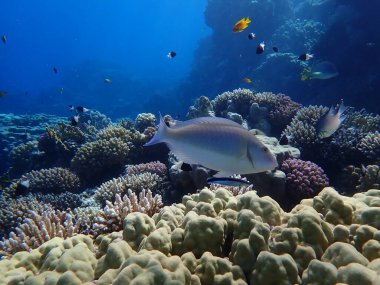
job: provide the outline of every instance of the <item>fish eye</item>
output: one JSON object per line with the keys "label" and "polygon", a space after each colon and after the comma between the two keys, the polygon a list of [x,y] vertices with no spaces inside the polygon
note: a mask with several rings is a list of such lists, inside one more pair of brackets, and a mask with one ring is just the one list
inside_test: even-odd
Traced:
{"label": "fish eye", "polygon": [[266,147],[263,147],[263,151],[266,153],[270,150]]}

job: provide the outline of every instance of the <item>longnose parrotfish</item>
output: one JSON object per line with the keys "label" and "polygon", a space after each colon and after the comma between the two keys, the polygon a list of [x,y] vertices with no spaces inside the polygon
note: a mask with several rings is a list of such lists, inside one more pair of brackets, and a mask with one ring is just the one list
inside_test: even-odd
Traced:
{"label": "longnose parrotfish", "polygon": [[235,174],[246,174],[262,172],[272,170],[278,166],[276,158],[272,152],[250,132],[239,124],[227,119],[215,117],[202,117],[182,122],[178,121],[170,127],[166,125],[162,117],[161,117],[158,131],[150,141],[143,146],[148,146],[160,143],[166,143],[171,151],[176,155],[178,159],[189,164],[199,164],[205,167],[220,172],[216,175],[220,177]]}
{"label": "longnose parrotfish", "polygon": [[342,123],[346,118],[346,116],[342,114],[348,109],[345,105],[344,106],[343,99],[338,109],[336,112],[333,106],[321,117],[317,123],[317,131],[320,138],[327,138],[331,136],[338,130]]}

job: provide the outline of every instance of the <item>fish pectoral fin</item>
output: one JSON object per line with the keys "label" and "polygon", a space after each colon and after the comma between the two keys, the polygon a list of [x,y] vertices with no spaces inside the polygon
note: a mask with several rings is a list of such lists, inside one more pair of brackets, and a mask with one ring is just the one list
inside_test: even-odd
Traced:
{"label": "fish pectoral fin", "polygon": [[176,148],[171,144],[167,143],[168,146],[171,152],[176,156],[178,160],[184,162],[188,164],[199,164],[199,162],[197,162],[188,155],[182,152],[180,149]]}

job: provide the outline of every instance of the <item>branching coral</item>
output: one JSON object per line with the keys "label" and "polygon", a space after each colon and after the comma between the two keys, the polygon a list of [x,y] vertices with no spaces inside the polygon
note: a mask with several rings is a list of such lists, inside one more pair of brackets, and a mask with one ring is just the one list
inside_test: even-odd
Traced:
{"label": "branching coral", "polygon": [[329,186],[329,181],[326,175],[321,167],[312,162],[293,158],[290,158],[285,160],[281,166],[281,170],[286,173],[286,188],[291,198],[298,202],[302,199],[312,197],[319,193],[323,188]]}
{"label": "branching coral", "polygon": [[187,119],[191,119],[199,117],[202,117],[215,116],[212,103],[208,97],[204,96],[199,96],[201,97],[197,98],[193,106],[190,106],[190,107],[186,116]]}
{"label": "branching coral", "polygon": [[212,101],[214,108],[216,116],[226,117],[227,112],[233,112],[238,113],[244,117],[247,117],[249,113],[249,109],[255,98],[255,94],[248,89],[239,89],[232,90],[232,92],[228,91],[223,93],[219,95]]}
{"label": "branching coral", "polygon": [[147,173],[147,172],[156,174],[163,178],[167,175],[167,169],[166,165],[158,161],[157,161],[146,163],[134,165],[127,165],[126,168],[126,174],[129,175],[138,175],[143,173]]}
{"label": "branching coral", "polygon": [[143,189],[138,196],[129,188],[127,194],[122,197],[118,194],[115,195],[115,202],[106,201],[106,205],[104,209],[99,211],[93,225],[93,229],[96,234],[105,233],[122,230],[123,222],[126,216],[130,213],[135,212],[139,212],[147,214],[148,216],[152,216],[160,210],[163,206],[162,199],[160,195],[153,195],[151,191]]}
{"label": "branching coral", "polygon": [[131,141],[132,139],[132,132],[120,126],[115,126],[111,125],[97,133],[96,138],[98,140],[108,140],[114,138],[120,139],[124,142]]}
{"label": "branching coral", "polygon": [[78,192],[80,189],[80,182],[78,176],[67,169],[56,167],[57,168],[43,169],[36,171],[34,170],[23,175],[17,182],[13,183],[10,187],[10,193],[17,194],[20,183],[25,183],[29,185],[24,191],[50,193],[73,192]]}
{"label": "branching coral", "polygon": [[289,97],[282,94],[274,94],[270,92],[265,92],[261,93],[254,94],[254,102],[259,104],[260,107],[268,107],[268,118],[270,123],[274,126],[281,130],[287,125],[291,122],[292,118],[294,117],[301,107],[301,104],[296,103]]}
{"label": "branching coral", "polygon": [[96,189],[95,195],[95,199],[102,204],[106,203],[106,201],[114,202],[116,194],[122,195],[127,194],[130,188],[133,192],[139,192],[145,189],[151,190],[154,194],[158,193],[160,188],[160,184],[162,180],[158,175],[153,173],[149,172],[135,175],[128,175],[113,179],[104,183]]}
{"label": "branching coral", "polygon": [[156,118],[154,114],[150,113],[141,113],[139,114],[138,114],[135,120],[135,128],[140,132],[144,132],[145,129],[149,127],[155,127],[156,123]]}
{"label": "branching coral", "polygon": [[84,178],[89,179],[97,177],[106,169],[111,171],[117,169],[119,169],[126,163],[129,151],[127,143],[118,138],[112,138],[108,140],[103,139],[84,144],[77,152],[71,162],[71,168]]}
{"label": "branching coral", "polygon": [[369,133],[363,138],[362,138],[360,142],[358,147],[359,149],[371,162],[376,163],[380,163],[380,132],[376,131],[374,132]]}
{"label": "branching coral", "polygon": [[380,166],[376,165],[368,165],[365,169],[364,174],[359,180],[359,185],[355,188],[359,191],[365,191],[371,189],[380,189]]}
{"label": "branching coral", "polygon": [[85,134],[77,127],[66,124],[62,122],[60,122],[57,127],[58,129],[58,131],[63,142],[64,141],[71,140],[79,144],[84,142],[85,140]]}
{"label": "branching coral", "polygon": [[37,141],[31,141],[24,144],[25,143],[23,143],[13,148],[11,152],[9,154],[10,161],[12,166],[12,171],[11,171],[13,175],[19,175],[26,171],[31,169],[30,168],[32,163],[32,156],[33,152],[38,151],[37,146]]}
{"label": "branching coral", "polygon": [[42,212],[47,209],[46,205],[38,201],[33,197],[20,197],[16,199],[12,198],[8,196],[1,192],[0,199],[0,238],[5,237],[12,231],[13,231],[17,224],[21,223],[24,218],[28,217],[30,210]]}
{"label": "branching coral", "polygon": [[10,233],[9,238],[0,242],[0,255],[6,255],[16,253],[14,252],[29,250],[36,248],[45,242],[55,237],[61,237],[66,238],[72,236],[78,232],[78,228],[73,219],[71,213],[56,211],[51,208],[43,212],[28,210],[28,218],[25,218],[22,224],[16,227],[15,231]]}

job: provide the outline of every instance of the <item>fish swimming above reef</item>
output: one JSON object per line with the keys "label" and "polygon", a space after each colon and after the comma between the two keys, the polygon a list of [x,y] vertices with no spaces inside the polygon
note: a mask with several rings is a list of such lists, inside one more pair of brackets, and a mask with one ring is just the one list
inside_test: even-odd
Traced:
{"label": "fish swimming above reef", "polygon": [[72,117],[71,120],[71,125],[73,126],[77,126],[79,122],[80,116],[78,115],[76,115]]}
{"label": "fish swimming above reef", "polygon": [[7,42],[7,38],[4,34],[2,37],[2,41],[5,45]]}
{"label": "fish swimming above reef", "polygon": [[58,69],[55,67],[53,67],[53,71],[56,75],[58,73]]}
{"label": "fish swimming above reef", "polygon": [[314,56],[313,54],[305,53],[303,54],[302,54],[297,58],[302,61],[307,61],[313,58]]}
{"label": "fish swimming above reef", "polygon": [[278,53],[279,52],[279,48],[275,46],[272,47],[272,48],[274,52]]}
{"label": "fish swimming above reef", "polygon": [[244,18],[243,18],[238,21],[233,27],[232,31],[235,32],[241,32],[247,28],[249,23],[251,22],[250,18],[248,17]]}
{"label": "fish swimming above reef", "polygon": [[4,91],[0,91],[0,98],[3,97],[4,97],[8,94]]}
{"label": "fish swimming above reef", "polygon": [[177,54],[176,52],[172,51],[170,51],[167,55],[167,57],[171,59],[175,57]]}
{"label": "fish swimming above reef", "polygon": [[244,186],[248,186],[252,184],[248,181],[243,179],[231,177],[211,177],[207,179],[207,184],[217,184],[227,186],[239,187]]}
{"label": "fish swimming above reef", "polygon": [[305,68],[301,74],[301,80],[315,79],[324,80],[330,79],[335,77],[339,75],[338,71],[333,63],[327,61],[323,61],[316,64],[308,68]]}
{"label": "fish swimming above reef", "polygon": [[198,164],[208,168],[219,172],[217,176],[229,176],[233,174],[246,174],[263,172],[267,170],[272,170],[278,166],[276,159],[269,149],[252,134],[246,129],[237,123],[227,119],[216,117],[201,117],[182,122],[178,121],[173,127],[168,127],[161,116],[158,130],[149,142],[143,146],[149,146],[160,143],[166,143],[171,151],[176,155],[178,159],[189,164]]}
{"label": "fish swimming above reef", "polygon": [[266,43],[262,42],[257,46],[256,50],[256,54],[262,54],[264,52],[265,48],[265,44]]}
{"label": "fish swimming above reef", "polygon": [[84,113],[89,111],[90,110],[82,106],[77,106],[76,109],[78,113]]}
{"label": "fish swimming above reef", "polygon": [[252,40],[257,36],[253,33],[249,33],[248,35],[248,39]]}
{"label": "fish swimming above reef", "polygon": [[247,77],[246,77],[242,79],[244,80],[243,81],[246,83],[252,83],[252,79]]}
{"label": "fish swimming above reef", "polygon": [[319,120],[316,127],[319,137],[323,139],[325,138],[329,138],[331,136],[338,130],[342,123],[346,118],[347,117],[343,115],[348,108],[344,106],[343,99],[337,111],[334,110],[336,109],[332,106]]}
{"label": "fish swimming above reef", "polygon": [[111,79],[107,78],[106,79],[105,77],[104,82],[108,84],[112,82]]}

